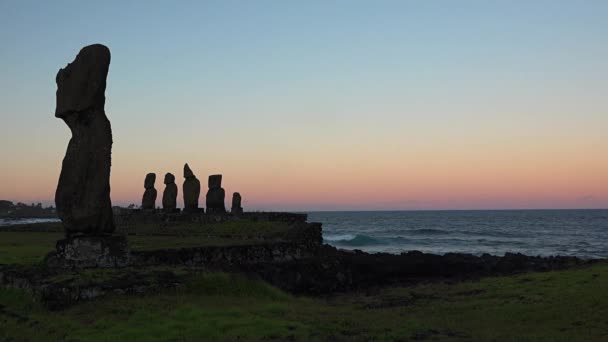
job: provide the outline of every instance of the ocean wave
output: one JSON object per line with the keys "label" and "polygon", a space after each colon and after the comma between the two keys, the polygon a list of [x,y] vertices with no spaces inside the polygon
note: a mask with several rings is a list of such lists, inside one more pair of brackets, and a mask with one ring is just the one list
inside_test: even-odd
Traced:
{"label": "ocean wave", "polygon": [[383,245],[388,243],[380,239],[365,235],[357,234],[358,235],[344,234],[340,235],[330,236],[324,237],[324,240],[332,244],[344,246],[350,246],[355,247],[360,246]]}
{"label": "ocean wave", "polygon": [[445,235],[453,233],[445,230],[428,228],[421,228],[423,229],[404,230],[401,232],[416,235]]}
{"label": "ocean wave", "polygon": [[326,241],[334,242],[335,241],[346,241],[354,239],[356,235],[352,234],[339,234],[337,235],[331,235],[323,236],[323,239]]}
{"label": "ocean wave", "polygon": [[491,237],[516,238],[521,238],[526,237],[526,234],[520,233],[513,233],[501,231],[491,231],[487,230],[483,231],[467,230],[448,230],[432,228],[421,228],[417,229],[390,229],[383,231],[386,233],[401,235],[423,236],[460,235],[468,236]]}
{"label": "ocean wave", "polygon": [[523,233],[513,233],[498,231],[473,231],[463,230],[458,232],[464,235],[479,236],[495,237],[510,238],[522,238],[527,237],[527,235]]}
{"label": "ocean wave", "polygon": [[508,241],[496,240],[480,239],[475,240],[482,245],[487,246],[528,246],[531,244],[530,243],[523,241]]}
{"label": "ocean wave", "polygon": [[450,244],[456,246],[472,245],[491,246],[526,246],[530,243],[519,240],[497,240],[482,238],[473,239],[460,237],[442,238],[420,236],[413,238],[401,236],[373,236],[362,234],[337,234],[324,236],[324,241],[332,245],[343,247],[394,246],[401,246],[405,247],[441,245]]}

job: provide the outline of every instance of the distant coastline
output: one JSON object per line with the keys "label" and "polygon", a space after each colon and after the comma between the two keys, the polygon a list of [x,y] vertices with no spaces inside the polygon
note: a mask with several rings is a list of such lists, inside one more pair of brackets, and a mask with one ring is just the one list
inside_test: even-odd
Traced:
{"label": "distant coastline", "polygon": [[43,207],[41,203],[33,203],[30,205],[21,202],[13,203],[12,201],[4,200],[0,200],[0,219],[10,220],[21,219],[32,219],[36,218],[41,219],[54,218],[58,218],[57,213],[55,208],[51,206],[47,207]]}
{"label": "distant coastline", "polygon": [[59,218],[54,217],[56,218],[0,218],[0,230],[2,228],[1,227],[5,227],[17,225],[30,224],[46,223],[59,222]]}

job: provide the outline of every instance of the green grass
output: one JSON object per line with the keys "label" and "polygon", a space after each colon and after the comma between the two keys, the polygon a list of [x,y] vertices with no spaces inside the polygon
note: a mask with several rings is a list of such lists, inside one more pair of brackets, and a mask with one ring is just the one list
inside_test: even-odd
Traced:
{"label": "green grass", "polygon": [[0,289],[0,339],[53,341],[58,340],[107,341],[148,340],[152,341],[269,340],[402,340],[547,341],[608,341],[608,264],[604,262],[593,266],[557,272],[536,273],[507,277],[486,278],[479,281],[451,285],[438,283],[408,287],[379,289],[370,294],[353,293],[322,299],[295,297],[284,293],[260,281],[247,279],[242,276],[219,273],[199,275],[181,289],[140,296],[113,296],[78,304],[64,311],[49,312],[20,291]]}
{"label": "green grass", "polygon": [[56,242],[64,237],[64,233],[40,232],[10,232],[0,231],[0,264],[34,264],[42,261],[45,255],[52,250],[54,250]]}

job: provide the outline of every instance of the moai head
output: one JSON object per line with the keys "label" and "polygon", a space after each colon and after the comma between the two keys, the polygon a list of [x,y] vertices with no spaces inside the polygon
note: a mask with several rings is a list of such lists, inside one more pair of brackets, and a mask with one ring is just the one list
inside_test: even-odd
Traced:
{"label": "moai head", "polygon": [[108,73],[110,61],[110,51],[106,46],[99,44],[87,46],[80,50],[75,60],[64,68],[59,70],[56,77],[57,88],[56,97],[56,107],[55,116],[64,119],[69,118],[71,114],[84,111],[91,108],[103,107],[105,103],[105,98],[106,78]]}
{"label": "moai head", "polygon": [[233,193],[232,202],[232,206],[233,208],[237,208],[241,207],[241,197],[240,193],[236,192]]}
{"label": "moai head", "polygon": [[144,187],[146,189],[150,189],[154,188],[154,184],[156,179],[156,177],[155,173],[148,173],[145,178]]}
{"label": "moai head", "polygon": [[168,172],[165,176],[164,180],[164,184],[171,184],[175,183],[175,176],[173,174],[169,173]]}
{"label": "moai head", "polygon": [[194,177],[194,175],[192,171],[189,167],[187,163],[184,166],[183,175],[185,179],[189,178]]}
{"label": "moai head", "polygon": [[208,179],[208,185],[209,189],[218,188],[222,187],[221,186],[222,176],[221,174],[216,174],[218,175],[210,175]]}

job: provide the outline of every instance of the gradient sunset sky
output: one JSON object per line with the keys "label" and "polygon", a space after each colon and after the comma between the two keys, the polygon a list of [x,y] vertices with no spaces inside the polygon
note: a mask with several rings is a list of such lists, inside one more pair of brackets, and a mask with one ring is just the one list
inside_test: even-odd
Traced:
{"label": "gradient sunset sky", "polygon": [[73,60],[81,47],[95,43],[106,44],[113,52],[106,94],[106,112],[112,124],[114,140],[111,183],[113,204],[141,203],[145,173],[156,171],[160,205],[163,174],[173,172],[177,178],[181,206],[182,165],[187,161],[203,185],[202,204],[209,174],[222,173],[227,205],[234,190],[242,193],[245,210],[477,209],[512,208],[608,208],[608,1],[219,1],[0,1],[0,199],[52,204],[62,161],[70,135],[67,125],[54,116],[57,71]]}

